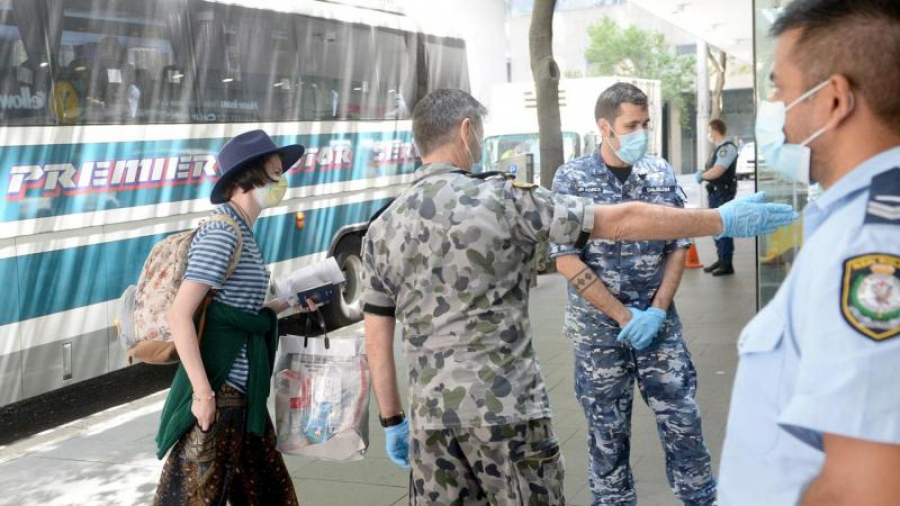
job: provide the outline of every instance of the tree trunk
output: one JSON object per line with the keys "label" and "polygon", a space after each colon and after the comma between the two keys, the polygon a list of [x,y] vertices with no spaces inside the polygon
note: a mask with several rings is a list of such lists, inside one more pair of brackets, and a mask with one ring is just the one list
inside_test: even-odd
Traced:
{"label": "tree trunk", "polygon": [[715,84],[711,94],[710,115],[710,119],[715,119],[720,118],[722,109],[722,95],[725,82],[727,63],[727,56],[724,51],[718,50],[714,53],[712,48],[708,48],[708,55],[716,75]]}
{"label": "tree trunk", "polygon": [[552,55],[552,23],[556,0],[536,0],[534,4],[529,35],[530,51],[530,61],[535,84],[540,143],[540,181],[542,186],[549,189],[556,171],[564,161],[559,104],[559,85],[560,73],[559,68]]}

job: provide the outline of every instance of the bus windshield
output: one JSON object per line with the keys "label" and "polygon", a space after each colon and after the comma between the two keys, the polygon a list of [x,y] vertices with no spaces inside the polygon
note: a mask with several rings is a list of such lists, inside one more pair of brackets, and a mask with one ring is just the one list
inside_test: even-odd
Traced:
{"label": "bus windshield", "polygon": [[[515,134],[491,136],[485,139],[484,168],[487,171],[495,170],[499,162],[513,156],[529,153],[533,155],[534,166],[539,167],[540,162],[539,133],[528,133],[526,134]],[[563,139],[564,161],[568,162],[581,154],[578,134],[571,132],[563,132]]]}

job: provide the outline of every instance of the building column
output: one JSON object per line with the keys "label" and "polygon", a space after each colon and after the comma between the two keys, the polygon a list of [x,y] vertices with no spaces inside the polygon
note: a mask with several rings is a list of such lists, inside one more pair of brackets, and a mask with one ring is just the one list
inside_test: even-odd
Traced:
{"label": "building column", "polygon": [[696,67],[697,71],[696,82],[696,105],[697,119],[696,123],[697,163],[697,170],[702,170],[702,166],[706,161],[709,155],[709,144],[707,140],[708,125],[710,117],[709,79],[707,63],[707,45],[705,41],[698,39],[696,46]]}

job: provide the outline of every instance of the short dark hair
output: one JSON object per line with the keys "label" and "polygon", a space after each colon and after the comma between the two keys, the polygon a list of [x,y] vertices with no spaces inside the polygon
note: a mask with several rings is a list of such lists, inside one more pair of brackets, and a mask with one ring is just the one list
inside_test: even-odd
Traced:
{"label": "short dark hair", "polygon": [[727,126],[723,120],[716,118],[709,121],[709,127],[716,131],[719,134],[724,136],[727,132]]}
{"label": "short dark hair", "polygon": [[479,101],[464,91],[456,89],[437,89],[427,95],[417,103],[413,111],[412,120],[414,142],[420,155],[425,156],[446,144],[453,142],[456,129],[463,120],[468,118],[476,129],[482,127],[484,117],[488,111]]}
{"label": "short dark hair", "polygon": [[796,29],[800,31],[793,53],[804,76],[804,87],[810,88],[834,74],[844,75],[858,94],[862,96],[875,115],[891,130],[900,134],[900,95],[897,84],[900,80],[900,2],[893,0],[795,0],[786,7],[769,32],[774,36],[779,36],[790,30]]}
{"label": "short dark hair", "polygon": [[255,188],[264,186],[275,181],[268,173],[265,167],[265,163],[273,156],[279,156],[277,153],[273,154],[270,153],[246,162],[243,168],[235,169],[240,171],[226,187],[222,191],[223,198],[227,201],[231,199],[234,195],[235,191],[239,188],[247,192]]}
{"label": "short dark hair", "polygon": [[599,121],[602,117],[611,123],[617,118],[621,111],[621,103],[629,103],[644,108],[648,108],[648,97],[644,92],[634,85],[627,83],[615,83],[600,94],[595,105],[595,121]]}

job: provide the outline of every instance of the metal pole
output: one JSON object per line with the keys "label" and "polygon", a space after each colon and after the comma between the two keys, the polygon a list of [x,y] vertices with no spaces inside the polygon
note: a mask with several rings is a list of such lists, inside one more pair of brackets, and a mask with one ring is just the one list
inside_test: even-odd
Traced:
{"label": "metal pole", "polygon": [[[709,154],[709,144],[707,140],[710,101],[709,96],[709,81],[707,63],[707,45],[705,41],[698,39],[696,46],[697,73],[696,80],[696,149],[697,156],[696,161],[696,170],[702,170]],[[700,194],[701,207],[703,207],[703,190]]]}

